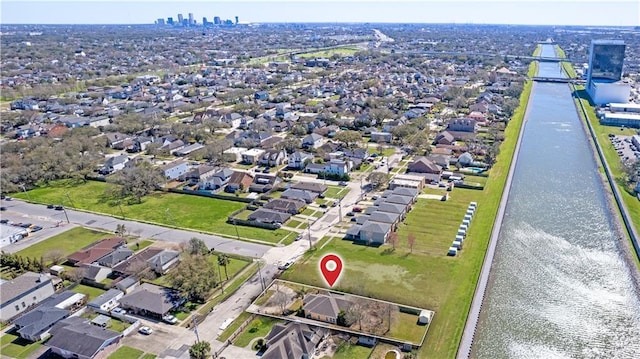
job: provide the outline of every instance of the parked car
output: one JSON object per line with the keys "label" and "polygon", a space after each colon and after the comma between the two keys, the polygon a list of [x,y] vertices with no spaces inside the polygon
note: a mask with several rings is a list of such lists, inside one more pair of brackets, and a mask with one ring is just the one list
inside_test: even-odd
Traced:
{"label": "parked car", "polygon": [[34,226],[29,230],[32,232],[37,232],[43,229],[43,227],[39,226]]}
{"label": "parked car", "polygon": [[357,220],[357,218],[355,217],[353,217],[349,220],[352,222],[356,222]]}
{"label": "parked car", "polygon": [[120,315],[124,315],[128,312],[122,308],[118,307],[110,311],[114,314]]}
{"label": "parked car", "polygon": [[358,213],[363,211],[364,210],[360,207],[353,207],[352,211],[354,212],[358,212]]}
{"label": "parked car", "polygon": [[9,220],[7,219],[1,219],[0,222],[2,224],[9,224]]}
{"label": "parked car", "polygon": [[347,186],[347,182],[343,181],[340,181],[339,184],[341,186]]}
{"label": "parked car", "polygon": [[49,209],[53,209],[56,207],[52,204],[48,204],[47,207]]}
{"label": "parked car", "polygon": [[295,239],[295,241],[297,241],[301,239],[302,239],[303,235],[302,234],[298,234]]}
{"label": "parked car", "polygon": [[55,210],[62,210],[65,208],[61,205],[57,205],[56,207],[55,205]]}
{"label": "parked car", "polygon": [[139,331],[140,333],[146,335],[151,335],[153,333],[153,329],[147,326],[144,326],[139,329]]}
{"label": "parked car", "polygon": [[336,207],[338,204],[338,202],[336,201],[334,201],[331,206],[334,207]]}
{"label": "parked car", "polygon": [[283,270],[285,270],[289,268],[293,263],[292,261],[288,261],[278,267],[278,269]]}
{"label": "parked car", "polygon": [[177,319],[175,316],[171,315],[165,315],[167,316],[163,316],[162,319],[163,321],[169,324],[176,324],[178,320]]}
{"label": "parked car", "polygon": [[356,215],[352,212],[348,212],[347,214],[346,212],[346,216],[349,216],[352,217]]}
{"label": "parked car", "polygon": [[0,206],[0,211],[6,211],[7,209],[7,207],[2,206],[1,208]]}
{"label": "parked car", "polygon": [[12,201],[14,199],[11,197],[5,197],[4,200],[8,201]]}
{"label": "parked car", "polygon": [[21,223],[19,226],[26,229],[30,228],[33,225],[30,223]]}
{"label": "parked car", "polygon": [[322,208],[327,208],[328,207],[326,203],[322,203],[324,204],[320,204],[319,207]]}

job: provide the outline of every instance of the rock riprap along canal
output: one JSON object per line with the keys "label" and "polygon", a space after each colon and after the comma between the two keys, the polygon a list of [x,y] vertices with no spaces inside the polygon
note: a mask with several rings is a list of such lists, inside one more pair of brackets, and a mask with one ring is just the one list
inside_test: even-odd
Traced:
{"label": "rock riprap along canal", "polygon": [[[640,358],[640,300],[631,269],[623,256],[604,193],[604,189],[590,145],[575,108],[570,88],[566,84],[538,83],[533,88],[515,172],[472,351],[473,358]],[[538,76],[560,77],[559,64],[541,62]],[[543,45],[542,56],[554,56],[552,45]]]}

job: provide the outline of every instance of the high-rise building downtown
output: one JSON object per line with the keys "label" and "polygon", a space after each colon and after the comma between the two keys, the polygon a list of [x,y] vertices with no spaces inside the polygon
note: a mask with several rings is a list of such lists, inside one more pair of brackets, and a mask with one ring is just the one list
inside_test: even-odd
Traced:
{"label": "high-rise building downtown", "polygon": [[621,40],[593,40],[591,44],[589,58],[589,66],[587,74],[587,90],[594,104],[599,105],[615,102],[620,102],[624,103],[628,102],[630,91],[630,85],[620,81],[622,77],[625,52],[625,43]]}
{"label": "high-rise building downtown", "polygon": [[193,13],[189,13],[188,15],[189,19],[188,23],[190,27],[191,26],[195,25],[194,17]]}
{"label": "high-rise building downtown", "polygon": [[182,14],[178,14],[178,23],[181,24],[183,23],[183,16]]}

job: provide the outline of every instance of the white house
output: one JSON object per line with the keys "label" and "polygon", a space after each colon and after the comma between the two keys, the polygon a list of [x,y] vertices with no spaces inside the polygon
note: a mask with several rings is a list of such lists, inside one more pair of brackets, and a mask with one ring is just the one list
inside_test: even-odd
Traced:
{"label": "white house", "polygon": [[98,312],[107,313],[116,308],[119,304],[118,300],[124,296],[124,292],[118,289],[112,288],[107,291],[96,298],[87,304],[88,307],[93,309]]}
{"label": "white house", "polygon": [[241,154],[242,158],[242,162],[246,164],[256,164],[264,153],[265,153],[265,150],[255,148],[246,151]]}
{"label": "white house", "polygon": [[0,283],[0,298],[2,298],[0,306],[0,321],[7,321],[27,310],[31,306],[39,303],[54,294],[54,287],[52,283],[52,279],[48,275],[31,272],[27,272],[11,280]]}

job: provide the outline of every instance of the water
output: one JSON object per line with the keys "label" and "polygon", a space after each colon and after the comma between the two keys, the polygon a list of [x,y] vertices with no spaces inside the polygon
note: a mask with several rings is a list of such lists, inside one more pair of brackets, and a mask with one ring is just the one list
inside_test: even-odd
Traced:
{"label": "water", "polygon": [[[510,194],[471,356],[480,358],[640,358],[640,305],[639,294],[634,286],[631,271],[620,252],[594,159],[574,106],[569,87],[565,84],[537,83],[532,93],[532,99]],[[539,76],[558,77],[559,65],[555,63],[540,63]],[[541,56],[551,56],[549,46],[545,45]]]}

